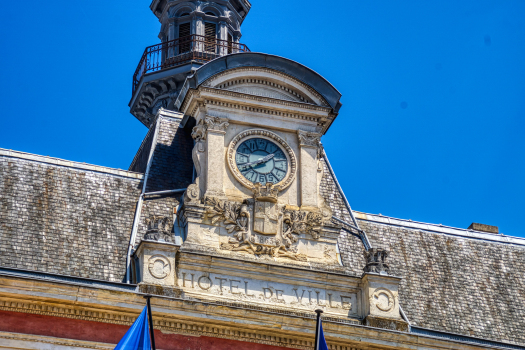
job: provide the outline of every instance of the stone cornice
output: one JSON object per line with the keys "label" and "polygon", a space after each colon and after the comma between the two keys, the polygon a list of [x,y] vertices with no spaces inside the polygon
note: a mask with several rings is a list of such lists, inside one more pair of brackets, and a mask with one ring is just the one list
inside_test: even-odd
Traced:
{"label": "stone cornice", "polygon": [[[258,308],[248,309],[236,307],[232,303],[204,302],[159,296],[153,299],[154,327],[168,333],[215,337],[292,348],[313,350],[315,315],[299,317],[284,314],[276,315]],[[115,292],[98,288],[81,287],[34,280],[29,281],[13,277],[0,276],[0,310],[52,316],[91,321],[124,325],[131,325],[145,305],[141,293]],[[356,325],[325,319],[324,326],[325,334],[331,350],[349,350],[390,347],[404,349],[453,348],[479,349],[480,346],[457,341]]]}
{"label": "stone cornice", "polygon": [[43,344],[50,344],[53,346],[62,346],[70,348],[81,348],[103,350],[110,350],[114,349],[115,345],[96,342],[85,341],[70,339],[52,337],[37,335],[24,334],[9,332],[0,332],[0,343],[5,346],[10,346],[17,349],[21,346],[25,346],[29,343],[39,349]]}
{"label": "stone cornice", "polygon": [[319,106],[311,104],[306,103],[280,99],[255,95],[239,92],[210,87],[202,86],[198,88],[200,91],[214,93],[224,96],[241,97],[239,98],[262,102],[275,104],[284,106],[293,107],[309,110],[315,111],[319,111],[327,113],[331,111],[329,107]]}

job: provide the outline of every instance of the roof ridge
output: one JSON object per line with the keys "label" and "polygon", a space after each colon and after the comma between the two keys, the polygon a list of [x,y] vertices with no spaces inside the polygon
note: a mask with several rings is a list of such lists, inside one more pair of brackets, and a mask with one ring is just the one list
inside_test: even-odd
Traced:
{"label": "roof ridge", "polygon": [[121,169],[113,168],[68,160],[47,156],[0,148],[0,156],[22,159],[30,161],[39,162],[59,166],[79,169],[103,173],[137,179],[143,179],[143,174]]}
{"label": "roof ridge", "polygon": [[468,229],[459,228],[438,224],[428,223],[391,217],[380,214],[374,214],[366,213],[355,210],[353,210],[357,220],[371,221],[380,223],[419,229],[423,230],[436,232],[473,239],[483,240],[521,245],[525,245],[525,238],[500,234],[490,233]]}

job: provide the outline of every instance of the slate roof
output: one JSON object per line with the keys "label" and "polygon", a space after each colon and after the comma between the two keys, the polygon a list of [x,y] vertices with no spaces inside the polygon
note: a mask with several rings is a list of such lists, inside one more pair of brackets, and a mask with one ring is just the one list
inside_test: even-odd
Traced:
{"label": "slate roof", "polygon": [[142,175],[119,170],[82,164],[4,150],[0,151],[0,266],[118,282],[124,279],[126,258],[135,208],[140,189]]}
{"label": "slate roof", "polygon": [[[132,172],[94,166],[8,151],[0,150],[0,266],[119,282],[124,279],[126,257],[136,204],[142,188],[142,175]],[[400,303],[412,326],[492,340],[525,345],[525,303],[525,246],[519,238],[442,227],[438,225],[412,223],[357,212],[356,217],[361,228],[365,231],[372,246],[390,250],[389,263],[393,273],[403,278],[400,288]],[[190,134],[191,127],[180,128],[181,118],[158,118],[159,127],[146,192],[185,188],[192,180],[191,150],[194,144]],[[342,260],[349,273],[360,275],[364,266],[364,245],[359,238],[342,231],[339,240]],[[153,215],[171,216],[180,199],[180,194],[145,199],[135,245],[139,243],[145,233],[144,218]],[[321,184],[321,193],[336,216],[350,222],[350,214],[326,165],[322,160],[325,171]],[[153,131],[149,131],[130,168],[139,172],[145,171],[153,140]]]}
{"label": "slate roof", "polygon": [[[401,220],[386,220],[377,216],[354,212],[360,227],[365,231],[372,246],[389,250],[390,254],[388,260],[392,273],[403,278],[400,287],[400,305],[413,326],[521,345],[525,344],[525,240],[459,229],[442,228],[438,225],[414,224]],[[361,273],[365,263],[363,256],[364,246],[359,238],[342,231],[339,242],[343,263],[357,274]],[[321,185],[321,193],[328,201],[335,215],[351,223],[350,217],[333,179],[324,163],[325,170]]]}

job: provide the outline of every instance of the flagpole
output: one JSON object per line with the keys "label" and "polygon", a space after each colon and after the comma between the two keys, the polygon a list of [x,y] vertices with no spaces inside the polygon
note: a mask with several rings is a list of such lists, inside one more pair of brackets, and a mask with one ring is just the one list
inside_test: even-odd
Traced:
{"label": "flagpole", "polygon": [[314,350],[319,350],[319,341],[320,325],[320,321],[321,315],[323,312],[323,310],[319,309],[315,310],[315,311],[317,314],[316,330],[315,335],[315,343]]}
{"label": "flagpole", "polygon": [[150,335],[151,339],[152,350],[156,350],[154,335],[153,323],[152,318],[151,307],[150,300],[151,296],[145,296],[145,297],[147,300],[148,315],[149,317]]}

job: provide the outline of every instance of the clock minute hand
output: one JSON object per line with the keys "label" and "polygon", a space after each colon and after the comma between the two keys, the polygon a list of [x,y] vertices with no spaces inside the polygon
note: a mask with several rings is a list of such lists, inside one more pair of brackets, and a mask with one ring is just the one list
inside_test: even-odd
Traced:
{"label": "clock minute hand", "polygon": [[242,164],[243,167],[245,167],[253,165],[258,165],[258,164],[266,162],[271,159],[276,155],[274,154],[270,154],[266,156],[255,161],[248,163]]}

